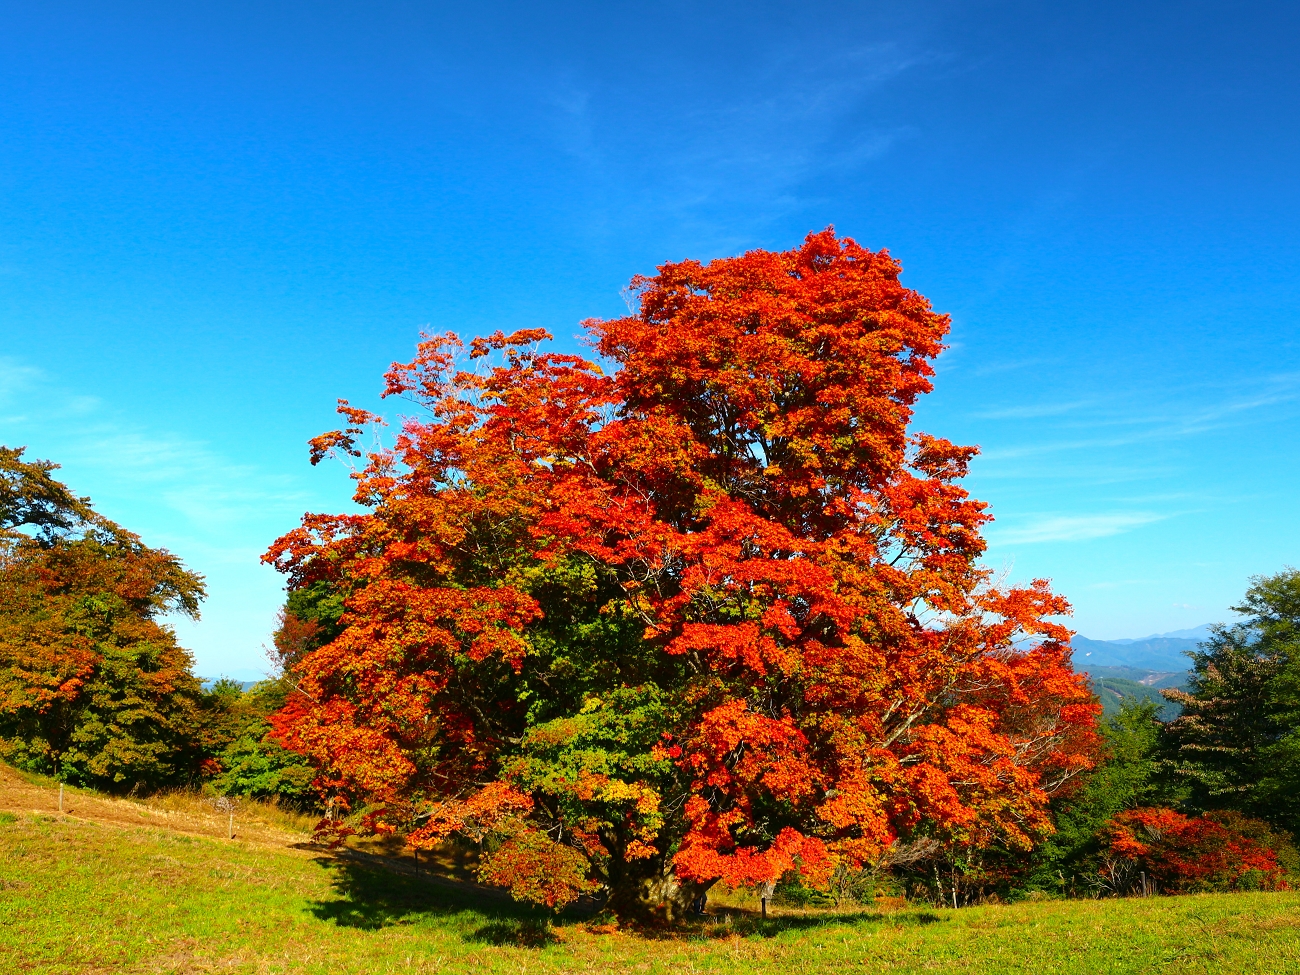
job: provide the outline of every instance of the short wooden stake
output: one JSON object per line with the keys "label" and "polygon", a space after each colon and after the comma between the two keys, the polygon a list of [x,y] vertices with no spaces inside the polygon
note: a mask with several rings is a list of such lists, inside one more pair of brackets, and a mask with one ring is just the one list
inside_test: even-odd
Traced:
{"label": "short wooden stake", "polygon": [[414,852],[415,868],[416,874],[419,875],[420,871],[419,856],[419,852],[418,848],[414,848]]}
{"label": "short wooden stake", "polygon": [[59,793],[59,813],[63,815],[64,809],[64,784],[60,782]]}
{"label": "short wooden stake", "polygon": [[229,813],[228,828],[228,835],[229,839],[234,840],[233,825],[233,811]]}
{"label": "short wooden stake", "polygon": [[765,920],[767,919],[767,898],[765,895],[761,897],[761,903],[762,919]]}

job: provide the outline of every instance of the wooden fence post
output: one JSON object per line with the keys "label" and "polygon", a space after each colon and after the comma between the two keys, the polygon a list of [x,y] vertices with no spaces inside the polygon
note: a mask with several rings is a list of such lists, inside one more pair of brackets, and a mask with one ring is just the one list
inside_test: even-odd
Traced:
{"label": "wooden fence post", "polygon": [[767,908],[768,900],[774,892],[776,884],[776,880],[769,880],[763,884],[760,892],[762,917],[763,921],[767,919]]}

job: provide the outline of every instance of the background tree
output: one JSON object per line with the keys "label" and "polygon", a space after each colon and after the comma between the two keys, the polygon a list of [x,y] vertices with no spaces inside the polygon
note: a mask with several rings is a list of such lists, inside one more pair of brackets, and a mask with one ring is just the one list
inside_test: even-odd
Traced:
{"label": "background tree", "polygon": [[[1093,761],[1097,703],[1069,663],[1068,631],[1049,619],[1069,608],[1042,580],[1025,589],[997,589],[978,563],[987,513],[957,485],[975,451],[906,429],[949,322],[898,282],[899,264],[826,230],[792,251],[671,265],[634,282],[641,310],[623,320],[587,322],[593,345],[612,368],[539,350],[540,329],[473,341],[467,355],[453,335],[423,341],[415,361],[389,370],[386,394],[408,397],[424,414],[405,421],[392,449],[367,453],[355,493],[368,515],[310,515],[267,553],[297,592],[324,592],[342,599],[337,635],[293,662],[298,691],[275,720],[282,740],[313,759],[329,798],[357,810],[353,827],[404,831],[412,845],[430,845],[455,832],[483,843],[483,877],[554,905],[603,885],[620,911],[647,901],[686,901],[714,880],[757,886],[795,869],[819,881],[838,864],[861,866],[901,840],[1026,849],[1051,829],[1047,802]],[[313,462],[328,454],[362,457],[355,440],[378,417],[340,403],[348,427],[313,440]]]}
{"label": "background tree", "polygon": [[200,688],[189,656],[160,618],[174,611],[197,619],[204,582],[167,551],[146,547],[137,536],[92,511],[87,498],[77,497],[51,476],[58,466],[46,461],[24,462],[21,449],[0,448],[0,754],[17,765],[85,784],[117,788],[184,780],[194,772],[201,758],[195,737],[200,717]]}
{"label": "background tree", "polygon": [[270,715],[284,706],[291,688],[284,680],[274,679],[259,682],[248,688],[233,680],[224,678],[215,682],[203,695],[205,718],[203,725],[204,752],[218,766],[209,784],[220,795],[280,800],[296,806],[314,805],[315,791],[311,788],[316,773],[302,757],[285,749],[268,735],[271,730]]}
{"label": "background tree", "polygon": [[63,484],[52,477],[52,472],[59,466],[49,461],[23,461],[24,448],[11,448],[0,444],[0,531],[5,531],[8,539],[14,538],[13,532],[24,528],[48,545],[95,518],[88,498],[75,496]]}
{"label": "background tree", "polygon": [[1270,577],[1256,577],[1236,611],[1247,618],[1232,626],[1216,626],[1210,639],[1192,656],[1194,668],[1187,691],[1164,691],[1165,696],[1183,706],[1183,713],[1166,729],[1169,773],[1190,790],[1189,805],[1196,810],[1235,809],[1255,815],[1293,833],[1300,829],[1300,808],[1294,799],[1300,789],[1300,571],[1288,570]]}

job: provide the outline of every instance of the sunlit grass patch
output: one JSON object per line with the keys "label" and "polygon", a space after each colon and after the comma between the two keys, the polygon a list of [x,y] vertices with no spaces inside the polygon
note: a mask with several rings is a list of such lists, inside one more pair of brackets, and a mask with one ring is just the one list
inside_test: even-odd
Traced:
{"label": "sunlit grass patch", "polygon": [[240,833],[233,842],[217,829],[217,815],[181,794],[156,807],[133,800],[126,811],[104,796],[76,794],[68,805],[81,811],[57,814],[57,788],[0,775],[0,973],[234,973],[496,972],[707,973],[725,975],[762,971],[778,975],[815,972],[1093,974],[1093,973],[1300,973],[1300,895],[1290,892],[1101,901],[1046,900],[957,910],[890,903],[887,910],[771,907],[768,919],[746,892],[717,892],[710,917],[668,930],[632,930],[605,917],[573,913],[560,916],[428,876],[430,866],[451,874],[458,866],[449,852],[446,863],[424,861],[425,874],[416,877],[410,853],[394,845],[396,858],[345,858],[309,844],[307,834],[269,825]]}
{"label": "sunlit grass patch", "polygon": [[645,933],[622,929],[599,918],[550,914],[307,850],[191,836],[151,827],[122,828],[56,815],[11,814],[0,823],[0,970],[30,972],[457,972],[829,972],[833,971],[1023,973],[1300,971],[1300,895],[1251,894],[1117,901],[1055,901],[958,910],[914,906],[895,911],[774,911],[767,920],[736,907],[675,930]]}

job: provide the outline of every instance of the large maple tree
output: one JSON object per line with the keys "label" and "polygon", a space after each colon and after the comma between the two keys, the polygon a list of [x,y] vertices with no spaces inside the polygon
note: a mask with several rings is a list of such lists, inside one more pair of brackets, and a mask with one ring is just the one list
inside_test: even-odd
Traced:
{"label": "large maple tree", "polygon": [[[456,833],[482,844],[481,877],[553,907],[602,887],[616,910],[687,901],[713,881],[759,886],[794,870],[818,884],[838,865],[858,866],[907,841],[1026,848],[1051,830],[1047,802],[1095,755],[1097,703],[1070,663],[1064,601],[1039,580],[1024,588],[999,587],[979,562],[988,512],[959,485],[976,450],[908,429],[917,397],[927,392],[949,320],[900,283],[898,262],[825,230],[793,250],[670,264],[633,281],[638,313],[585,323],[598,361],[546,351],[541,329],[462,342],[450,334],[421,341],[416,358],[387,372],[385,393],[416,404],[387,449],[358,446],[378,416],[339,402],[348,426],[313,440],[313,463],[330,453],[363,459],[354,473],[363,514],[309,515],[267,552],[297,593],[327,594],[343,612],[328,619],[328,637],[299,643],[289,667],[299,691],[275,720],[281,740],[314,759],[330,808],[352,810],[332,828],[395,830],[426,849]],[[299,635],[317,632],[316,621],[289,619]]]}

